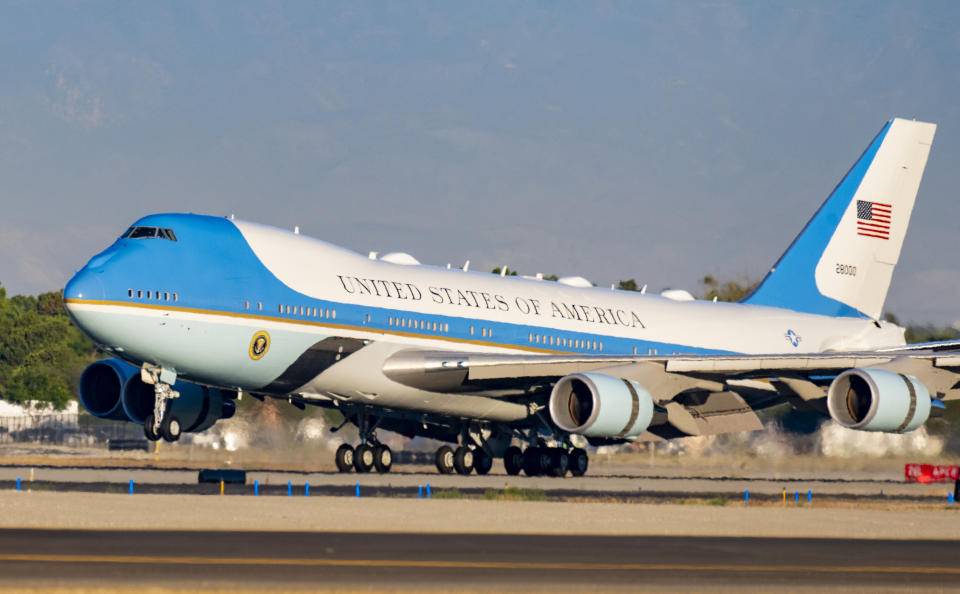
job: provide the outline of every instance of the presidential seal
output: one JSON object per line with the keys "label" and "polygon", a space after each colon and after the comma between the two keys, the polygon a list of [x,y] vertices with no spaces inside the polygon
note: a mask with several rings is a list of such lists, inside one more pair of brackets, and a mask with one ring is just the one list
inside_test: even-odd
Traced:
{"label": "presidential seal", "polygon": [[270,335],[265,331],[259,331],[254,334],[249,347],[249,355],[252,360],[259,360],[264,356],[268,350],[270,345]]}

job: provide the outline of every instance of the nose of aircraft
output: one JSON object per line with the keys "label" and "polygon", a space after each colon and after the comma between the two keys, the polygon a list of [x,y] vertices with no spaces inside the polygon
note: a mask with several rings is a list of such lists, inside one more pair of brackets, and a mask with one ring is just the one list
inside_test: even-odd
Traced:
{"label": "nose of aircraft", "polygon": [[105,296],[105,291],[99,274],[90,270],[86,267],[76,273],[66,286],[63,295],[69,310],[70,306],[70,300],[102,300]]}

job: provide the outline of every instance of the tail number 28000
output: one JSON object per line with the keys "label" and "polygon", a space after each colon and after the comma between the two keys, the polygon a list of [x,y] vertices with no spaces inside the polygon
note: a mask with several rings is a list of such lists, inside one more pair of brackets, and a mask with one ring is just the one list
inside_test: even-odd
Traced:
{"label": "tail number 28000", "polygon": [[848,276],[855,277],[857,274],[857,270],[856,266],[845,264],[836,263],[835,273],[842,276]]}

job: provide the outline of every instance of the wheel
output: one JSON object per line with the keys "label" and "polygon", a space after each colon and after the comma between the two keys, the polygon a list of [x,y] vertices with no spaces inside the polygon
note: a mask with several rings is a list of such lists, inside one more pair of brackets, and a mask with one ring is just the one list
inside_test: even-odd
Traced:
{"label": "wheel", "polygon": [[504,455],[504,465],[506,473],[514,476],[519,474],[523,468],[523,454],[521,448],[514,446],[509,446]]}
{"label": "wheel", "polygon": [[392,451],[388,446],[380,444],[374,448],[374,466],[378,473],[386,473],[391,470],[392,462]]}
{"label": "wheel", "polygon": [[523,454],[523,469],[527,476],[535,477],[543,474],[544,470],[543,460],[545,448],[540,447],[528,447]]}
{"label": "wheel", "polygon": [[144,422],[144,432],[147,439],[151,441],[157,441],[160,439],[160,435],[153,430],[154,422],[154,414],[149,414]]}
{"label": "wheel", "polygon": [[160,433],[165,440],[169,442],[176,442],[181,436],[181,425],[179,419],[175,416],[168,414],[161,424]]}
{"label": "wheel", "polygon": [[364,444],[359,444],[354,451],[354,467],[357,472],[364,473],[369,472],[373,467],[375,458],[373,449],[370,445]]}
{"label": "wheel", "polygon": [[454,467],[457,473],[461,475],[468,475],[472,472],[474,463],[474,453],[469,447],[461,446],[456,449],[454,456]]}
{"label": "wheel", "polygon": [[454,472],[454,450],[448,446],[444,445],[437,450],[435,460],[438,471],[443,474],[450,474]]}
{"label": "wheel", "polygon": [[569,468],[569,454],[564,448],[550,448],[549,474],[554,477],[561,478],[565,477]]}
{"label": "wheel", "polygon": [[486,451],[481,448],[476,448],[473,453],[474,461],[474,471],[479,475],[485,475],[489,473],[492,468],[493,462],[493,458]]}
{"label": "wheel", "polygon": [[339,471],[343,473],[350,472],[354,467],[354,450],[349,444],[341,444],[336,452],[335,459],[336,465]]}
{"label": "wheel", "polygon": [[585,450],[581,448],[576,448],[570,453],[569,468],[573,476],[583,476],[587,470],[588,464],[588,456]]}

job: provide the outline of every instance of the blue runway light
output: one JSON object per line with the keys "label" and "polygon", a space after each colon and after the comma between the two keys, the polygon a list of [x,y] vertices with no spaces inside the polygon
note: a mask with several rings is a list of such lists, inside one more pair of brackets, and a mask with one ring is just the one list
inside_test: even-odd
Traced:
{"label": "blue runway light", "polygon": [[289,480],[288,482],[287,487],[287,493],[288,497],[291,497],[292,495],[292,484]]}
{"label": "blue runway light", "polygon": [[305,489],[304,496],[308,497],[309,495],[310,487],[309,482],[306,482],[305,485]]}
{"label": "blue runway light", "polygon": [[19,491],[21,490],[21,477],[18,476],[16,480],[16,490]]}
{"label": "blue runway light", "polygon": [[[420,485],[418,487],[418,499],[422,499],[423,495],[423,487],[424,486]],[[18,489],[19,487],[19,478],[18,480]]]}
{"label": "blue runway light", "polygon": [[134,481],[135,480],[131,479],[129,481],[129,494],[132,495],[134,494]]}
{"label": "blue runway light", "polygon": [[258,480],[255,480],[254,483],[254,496],[258,496],[259,494],[259,484]]}
{"label": "blue runway light", "polygon": [[807,501],[809,504],[812,500],[812,490],[808,490],[807,497]]}
{"label": "blue runway light", "polygon": [[955,499],[954,494],[953,492],[948,492],[948,504],[953,504],[955,503]]}
{"label": "blue runway light", "polygon": [[798,503],[799,503],[799,491],[796,491],[795,494],[795,502]]}
{"label": "blue runway light", "polygon": [[430,483],[427,483],[426,488],[427,498],[430,499],[431,497],[431,487]]}
{"label": "blue runway light", "polygon": [[745,490],[745,494],[744,499],[745,503],[748,503],[749,501],[749,490]]}
{"label": "blue runway light", "polygon": [[360,486],[358,481],[355,486],[355,494],[356,498],[359,498],[360,496]]}

